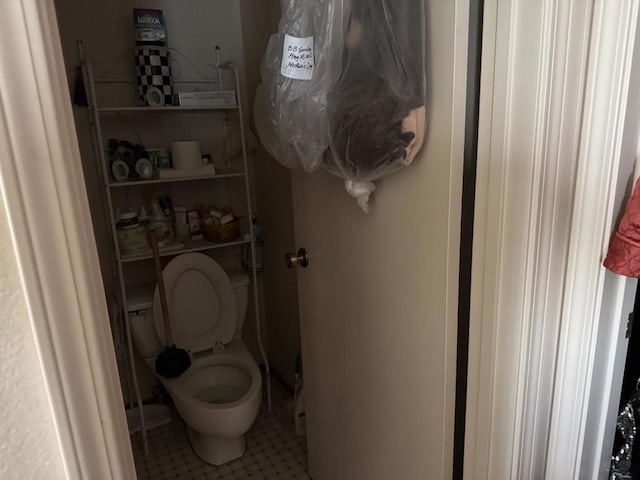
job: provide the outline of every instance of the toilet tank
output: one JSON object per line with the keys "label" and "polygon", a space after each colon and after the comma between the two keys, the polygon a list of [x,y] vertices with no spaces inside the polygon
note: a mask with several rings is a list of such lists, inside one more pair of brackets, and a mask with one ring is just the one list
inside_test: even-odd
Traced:
{"label": "toilet tank", "polygon": [[128,293],[128,315],[135,347],[144,359],[156,356],[164,349],[164,345],[158,337],[156,333],[152,312],[153,296],[153,287],[150,286],[131,289]]}
{"label": "toilet tank", "polygon": [[235,292],[237,308],[237,317],[236,328],[234,336],[238,337],[242,335],[242,330],[246,317],[249,300],[249,287],[250,281],[249,276],[243,273],[230,273],[229,277]]}

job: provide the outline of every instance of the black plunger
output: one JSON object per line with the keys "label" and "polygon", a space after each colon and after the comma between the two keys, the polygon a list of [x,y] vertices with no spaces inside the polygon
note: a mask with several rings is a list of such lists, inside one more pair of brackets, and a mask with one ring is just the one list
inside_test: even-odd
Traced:
{"label": "black plunger", "polygon": [[165,350],[156,357],[155,367],[156,373],[167,378],[174,378],[179,376],[187,370],[191,364],[190,356],[186,350],[176,347],[173,342],[166,294],[157,240],[155,231],[150,230],[150,242],[153,253],[160,300],[165,332],[166,346]]}

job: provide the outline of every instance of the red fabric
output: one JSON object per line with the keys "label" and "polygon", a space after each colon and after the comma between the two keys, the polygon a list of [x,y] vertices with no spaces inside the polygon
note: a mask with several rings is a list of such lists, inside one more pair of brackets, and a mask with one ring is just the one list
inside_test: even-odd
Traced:
{"label": "red fabric", "polygon": [[616,232],[610,243],[607,256],[604,262],[604,266],[615,273],[630,277],[640,278],[640,179],[635,184],[634,191],[626,206],[626,210],[619,224]]}

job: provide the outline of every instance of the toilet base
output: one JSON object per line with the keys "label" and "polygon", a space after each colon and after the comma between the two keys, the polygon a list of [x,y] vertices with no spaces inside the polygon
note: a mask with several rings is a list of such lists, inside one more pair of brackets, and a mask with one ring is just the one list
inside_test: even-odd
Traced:
{"label": "toilet base", "polygon": [[244,454],[245,448],[245,439],[244,435],[233,438],[226,438],[218,437],[198,432],[190,427],[187,427],[189,439],[193,449],[197,456],[206,462],[215,465],[221,465],[238,458]]}

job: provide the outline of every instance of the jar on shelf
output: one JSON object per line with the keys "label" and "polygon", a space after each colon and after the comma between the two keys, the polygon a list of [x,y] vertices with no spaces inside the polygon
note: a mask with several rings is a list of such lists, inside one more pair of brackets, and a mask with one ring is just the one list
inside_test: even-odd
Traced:
{"label": "jar on shelf", "polygon": [[116,225],[116,231],[118,240],[118,244],[121,254],[127,255],[136,253],[140,251],[148,249],[148,244],[145,226],[139,222],[138,215],[134,212],[127,212],[120,215]]}

